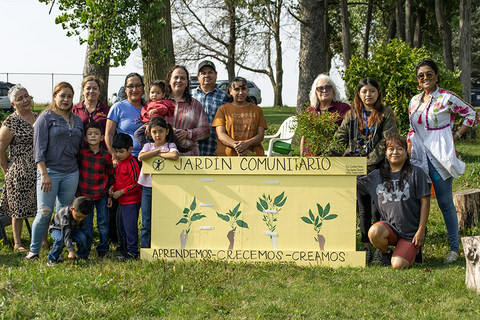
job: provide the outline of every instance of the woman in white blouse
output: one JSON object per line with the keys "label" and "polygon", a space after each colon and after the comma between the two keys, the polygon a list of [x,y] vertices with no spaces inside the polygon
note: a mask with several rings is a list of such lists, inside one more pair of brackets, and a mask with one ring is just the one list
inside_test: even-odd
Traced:
{"label": "woman in white blouse", "polygon": [[[452,180],[465,172],[465,164],[457,157],[454,143],[471,127],[478,124],[478,115],[474,108],[460,98],[454,93],[438,87],[439,82],[438,67],[434,61],[427,59],[420,62],[415,69],[419,85],[424,91],[412,98],[409,105],[410,129],[408,136],[409,149],[411,154],[411,163],[422,168],[427,175],[428,182],[433,184],[437,197],[438,204],[443,214],[449,236],[450,251],[445,260],[446,264],[456,261],[459,257],[458,222],[457,215],[452,196]],[[463,117],[463,123],[457,131],[452,132],[456,113]]]}

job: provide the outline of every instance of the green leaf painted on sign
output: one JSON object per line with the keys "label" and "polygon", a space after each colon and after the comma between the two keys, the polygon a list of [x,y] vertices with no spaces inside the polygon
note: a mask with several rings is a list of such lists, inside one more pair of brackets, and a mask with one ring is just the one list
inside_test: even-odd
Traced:
{"label": "green leaf painted on sign", "polygon": [[263,212],[263,209],[267,210],[268,209],[268,205],[266,201],[262,199],[259,199],[261,204],[263,208],[261,211]]}
{"label": "green leaf painted on sign", "polygon": [[309,224],[313,224],[313,223],[309,218],[305,217],[301,217],[301,218],[305,223]]}
{"label": "green leaf painted on sign", "polygon": [[279,204],[282,200],[284,196],[284,192],[281,193],[281,194],[277,196],[274,200],[274,205],[278,206]]}
{"label": "green leaf painted on sign", "polygon": [[220,214],[217,212],[216,212],[218,217],[227,222],[231,221],[230,220],[230,217],[227,215]]}
{"label": "green leaf painted on sign", "polygon": [[322,206],[320,206],[317,202],[317,208],[319,215],[319,216],[323,218],[324,216],[324,214]]}
{"label": "green leaf painted on sign", "polygon": [[185,218],[183,218],[179,220],[179,223],[178,221],[176,225],[180,224],[181,223],[186,223],[184,224],[188,223],[188,220]]}
{"label": "green leaf painted on sign", "polygon": [[312,224],[314,220],[315,222],[315,217],[310,209],[309,212],[310,219],[312,222]]}
{"label": "green leaf painted on sign", "polygon": [[240,203],[233,209],[232,216],[236,216],[240,205],[242,203]]}
{"label": "green leaf painted on sign", "polygon": [[194,221],[196,221],[206,217],[205,215],[200,215],[201,214],[197,215],[193,215],[191,218],[192,223]]}
{"label": "green leaf painted on sign", "polygon": [[327,216],[323,219],[327,220],[331,220],[334,219],[339,215],[333,214],[331,214]]}
{"label": "green leaf painted on sign", "polygon": [[248,224],[242,220],[237,220],[236,222],[238,226],[244,228],[248,228]]}
{"label": "green leaf painted on sign", "polygon": [[195,196],[190,207],[191,212],[192,211],[195,210],[196,206],[196,201]]}
{"label": "green leaf painted on sign", "polygon": [[329,214],[330,208],[330,204],[328,203],[325,208],[324,211],[324,217],[325,217]]}
{"label": "green leaf painted on sign", "polygon": [[280,202],[279,202],[277,206],[280,207],[282,207],[285,203],[287,199],[287,197],[286,197]]}
{"label": "green leaf painted on sign", "polygon": [[257,210],[261,212],[263,212],[263,208],[259,202],[256,203],[257,207]]}
{"label": "green leaf painted on sign", "polygon": [[191,211],[187,208],[184,208],[183,213],[183,214],[187,214]]}

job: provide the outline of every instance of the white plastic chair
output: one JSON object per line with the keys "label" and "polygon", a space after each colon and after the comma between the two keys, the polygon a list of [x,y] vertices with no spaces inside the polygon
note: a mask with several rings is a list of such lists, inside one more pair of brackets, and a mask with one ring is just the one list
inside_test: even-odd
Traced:
{"label": "white plastic chair", "polygon": [[267,151],[265,151],[265,155],[269,157],[274,156],[286,156],[282,154],[273,151],[273,146],[275,141],[282,141],[291,144],[293,138],[295,134],[296,120],[296,116],[291,116],[284,121],[275,135],[264,136],[264,139],[271,139],[269,142],[269,147]]}

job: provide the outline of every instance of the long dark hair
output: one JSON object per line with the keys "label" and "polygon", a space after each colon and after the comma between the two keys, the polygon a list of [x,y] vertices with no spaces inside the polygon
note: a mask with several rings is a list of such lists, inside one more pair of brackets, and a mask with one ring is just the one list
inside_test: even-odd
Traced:
{"label": "long dark hair", "polygon": [[[385,159],[384,163],[380,169],[381,176],[385,186],[389,193],[393,188],[393,184],[391,180],[391,168],[389,163],[387,159]],[[406,153],[407,152],[408,146],[406,141],[403,137],[398,134],[395,134],[388,136],[385,142],[385,150],[394,145],[398,145],[404,148]],[[407,157],[404,163],[400,172],[400,178],[398,184],[398,190],[403,191],[405,181],[408,179],[408,176],[411,172],[411,165],[409,157],[407,153]]]}
{"label": "long dark hair", "polygon": [[233,97],[230,93],[229,88],[231,88],[235,82],[240,82],[243,84],[240,86],[246,86],[247,88],[247,96],[246,101],[252,103],[252,102],[249,96],[248,95],[248,83],[246,79],[242,77],[234,77],[229,83],[229,84],[226,91],[226,101],[231,103],[232,101],[233,103]]}
{"label": "long dark hair", "polygon": [[187,85],[183,94],[183,97],[186,102],[190,104],[192,101],[192,97],[190,92],[190,88],[189,73],[185,66],[176,65],[172,67],[171,67],[167,74],[166,79],[166,90],[165,92],[166,98],[172,98],[172,89],[170,85],[170,81],[173,73],[174,71],[175,70],[179,68],[183,69],[186,73],[187,81]]}
{"label": "long dark hair", "polygon": [[189,151],[193,149],[190,145],[189,147],[180,146],[177,138],[171,125],[164,118],[159,116],[154,116],[156,117],[152,117],[148,123],[147,129],[145,132],[146,137],[152,139],[150,132],[151,128],[158,126],[159,126],[168,130],[168,133],[165,140],[170,143],[174,143],[179,151],[180,152],[184,153]]}
{"label": "long dark hair", "polygon": [[355,106],[354,110],[356,114],[358,121],[359,129],[361,130],[365,129],[365,125],[364,121],[360,121],[360,119],[363,119],[363,111],[365,108],[364,104],[360,97],[360,90],[365,86],[369,84],[376,88],[379,92],[379,96],[373,107],[373,111],[369,119],[368,124],[369,127],[372,127],[381,123],[384,113],[385,108],[382,102],[382,92],[378,83],[374,79],[370,78],[364,78],[358,85],[355,92],[354,105]]}

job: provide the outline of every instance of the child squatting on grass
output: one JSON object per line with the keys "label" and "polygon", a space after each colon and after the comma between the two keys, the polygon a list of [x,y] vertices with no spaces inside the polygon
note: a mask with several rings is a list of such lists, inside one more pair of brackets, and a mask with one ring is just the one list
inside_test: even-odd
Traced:
{"label": "child squatting on grass", "polygon": [[[142,123],[147,124],[153,116],[169,117],[173,117],[175,110],[175,104],[170,100],[164,99],[166,90],[166,80],[156,80],[150,83],[149,97],[150,99],[147,103],[141,110],[141,115],[139,119]],[[147,138],[145,134],[146,130],[146,125],[144,125],[136,130],[134,134],[135,139],[137,140],[142,147],[148,142]]]}
{"label": "child squatting on grass", "polygon": [[113,137],[112,147],[115,151],[116,157],[118,161],[116,168],[116,180],[114,185],[110,188],[109,193],[111,197],[118,199],[119,205],[119,229],[121,234],[123,251],[119,258],[130,259],[137,259],[139,254],[138,247],[138,216],[140,208],[142,193],[141,186],[137,183],[140,170],[136,159],[131,154],[133,147],[133,140],[130,135],[123,133],[119,133]]}
{"label": "child squatting on grass", "polygon": [[[48,255],[48,260],[47,265],[52,266],[58,262],[63,261],[62,254],[64,246],[66,246],[68,251],[68,258],[72,260],[80,258],[83,259],[88,259],[89,252],[86,243],[86,237],[82,231],[83,227],[83,220],[91,213],[93,206],[93,202],[87,197],[82,196],[75,199],[72,205],[64,207],[57,211],[54,216],[49,227],[49,231],[54,241],[52,249]],[[77,243],[77,254],[74,250],[73,242]]]}
{"label": "child squatting on grass", "polygon": [[[426,226],[430,205],[430,192],[425,175],[421,168],[411,165],[408,157],[406,140],[397,133],[388,137],[385,142],[386,159],[381,169],[377,169],[366,175],[357,179],[358,192],[363,195],[370,194],[380,213],[381,220],[373,225],[368,232],[371,243],[382,252],[382,262],[385,267],[391,265],[395,269],[411,268],[417,254],[424,245]],[[395,246],[393,253],[389,246]]]}
{"label": "child squatting on grass", "polygon": [[[161,157],[167,159],[176,159],[180,156],[179,152],[187,152],[192,148],[177,147],[178,141],[171,125],[167,123],[165,119],[158,116],[150,118],[146,131],[146,136],[155,142],[145,144],[139,154],[138,159],[141,162],[153,157]],[[143,172],[139,175],[138,183],[142,185],[142,204],[141,202],[142,214],[141,243],[141,248],[150,248],[151,238],[151,218],[152,196],[152,178],[151,174],[143,174]]]}

